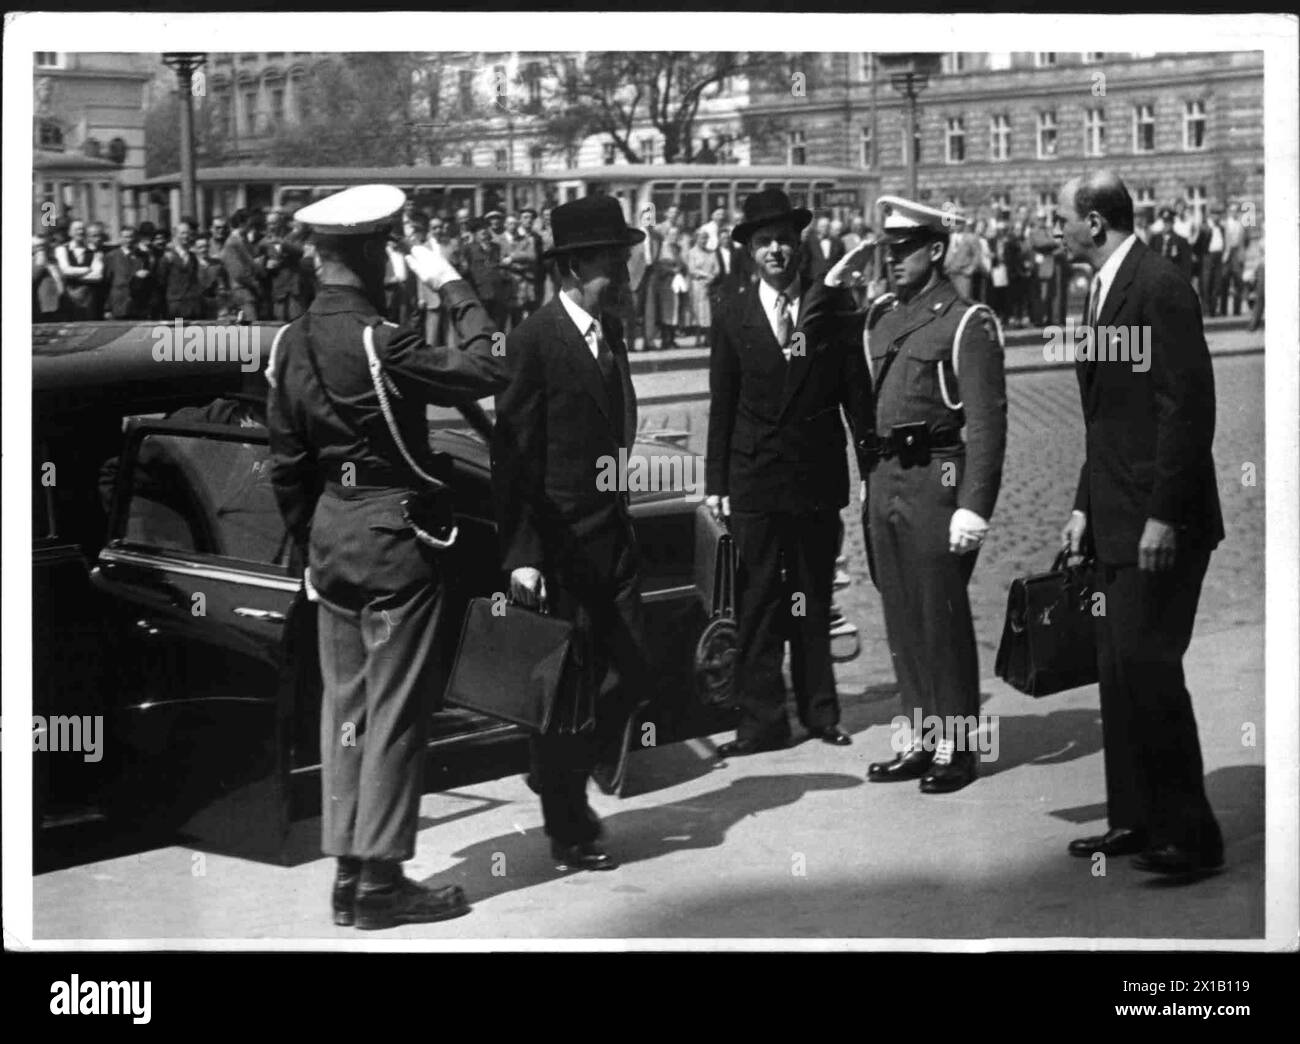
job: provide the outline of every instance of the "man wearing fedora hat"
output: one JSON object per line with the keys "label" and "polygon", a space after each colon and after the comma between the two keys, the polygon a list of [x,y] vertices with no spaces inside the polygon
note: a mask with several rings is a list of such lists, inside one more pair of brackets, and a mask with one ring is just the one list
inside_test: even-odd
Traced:
{"label": "man wearing fedora hat", "polygon": [[722,301],[712,327],[706,502],[717,518],[729,520],[738,553],[737,683],[741,709],[736,738],[718,749],[722,758],[784,747],[790,737],[782,663],[787,637],[791,647],[791,670],[799,719],[812,735],[835,746],[851,742],[839,727],[840,713],[831,661],[829,633],[832,585],[841,511],[848,501],[848,471],[841,408],[854,428],[869,421],[870,390],[860,344],[843,318],[855,311],[851,293],[801,275],[800,235],[812,219],[808,209],[793,207],[784,192],[772,189],[749,195],[731,238],[746,249],[760,278],[757,289]]}
{"label": "man wearing fedora hat", "polygon": [[636,403],[622,325],[616,313],[629,282],[628,251],[643,241],[644,233],[627,227],[617,199],[592,195],[557,207],[552,213],[554,243],[546,253],[561,281],[558,295],[510,332],[505,354],[513,376],[508,388],[497,396],[491,463],[500,547],[513,599],[576,622],[578,647],[583,650],[579,698],[591,699],[595,717],[576,732],[554,732],[533,736],[530,784],[540,793],[545,829],[559,866],[603,871],[617,864],[598,844],[601,828],[585,797],[589,775],[609,794],[621,790],[631,726],[647,680],[653,675],[646,650],[636,537],[632,529],[627,491],[599,488],[600,460],[616,460],[632,447],[636,430]]}

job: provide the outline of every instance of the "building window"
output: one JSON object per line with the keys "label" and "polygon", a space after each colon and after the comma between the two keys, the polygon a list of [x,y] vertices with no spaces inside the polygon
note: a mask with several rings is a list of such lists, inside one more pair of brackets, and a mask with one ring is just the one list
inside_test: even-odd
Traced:
{"label": "building window", "polygon": [[255,89],[246,91],[242,95],[243,99],[245,128],[246,133],[251,135],[256,133],[257,101],[257,93]]}
{"label": "building window", "polygon": [[1134,107],[1134,153],[1150,153],[1155,151],[1155,127],[1154,106],[1150,104],[1139,104]]}
{"label": "building window", "polygon": [[1007,114],[996,114],[990,117],[990,159],[997,161],[1004,161],[1010,158],[1010,120]]}
{"label": "building window", "polygon": [[543,149],[541,145],[533,144],[529,149],[529,165],[531,174],[538,174],[542,172],[543,166]]}
{"label": "building window", "polygon": [[1057,126],[1056,115],[1054,111],[1049,110],[1040,112],[1038,118],[1037,155],[1039,159],[1055,158],[1057,148]]}
{"label": "building window", "polygon": [[305,74],[297,73],[292,78],[293,91],[292,92],[299,121],[304,123],[312,117],[312,105]]}
{"label": "building window", "polygon": [[1206,116],[1205,103],[1200,100],[1194,100],[1186,103],[1184,121],[1184,149],[1188,151],[1197,151],[1205,148],[1206,130]]}
{"label": "building window", "polygon": [[1105,52],[1084,52],[1082,58],[1083,64],[1093,64],[1101,62],[1105,59]]}
{"label": "building window", "polygon": [[962,73],[967,69],[967,54],[964,52],[949,52],[943,55],[942,62],[942,66],[943,72],[950,74]]}
{"label": "building window", "polygon": [[36,68],[62,68],[64,65],[64,57],[62,52],[35,52],[34,56]]}
{"label": "building window", "polygon": [[504,111],[509,107],[509,101],[510,87],[507,67],[503,64],[496,64],[493,68],[493,75],[492,88],[494,99],[494,103],[497,109]]}
{"label": "building window", "polygon": [[459,69],[458,74],[458,91],[460,108],[464,111],[472,111],[474,104],[474,71],[470,69]]}
{"label": "building window", "polygon": [[638,151],[641,157],[642,162],[648,164],[652,164],[656,162],[656,138],[652,135],[648,135],[640,138],[638,142]]}
{"label": "building window", "polygon": [[806,133],[801,130],[793,130],[788,133],[788,155],[787,162],[791,165],[806,165]]}
{"label": "building window", "polygon": [[999,192],[992,194],[990,202],[994,213],[999,219],[1010,216],[1011,210],[1011,200],[1009,192]]}
{"label": "building window", "polygon": [[508,169],[508,156],[507,149],[503,148],[498,148],[494,150],[494,168],[499,171],[504,171]]}
{"label": "building window", "polygon": [[1208,200],[1205,185],[1190,185],[1186,187],[1185,196],[1191,222],[1195,226],[1201,226],[1205,223]]}
{"label": "building window", "polygon": [[616,156],[616,145],[610,141],[602,144],[602,159],[603,165],[614,165]]}
{"label": "building window", "polygon": [[1037,216],[1046,218],[1050,226],[1057,209],[1055,190],[1039,190],[1037,197]]}
{"label": "building window", "polygon": [[39,124],[39,146],[43,149],[54,151],[62,151],[65,146],[62,128],[51,120],[41,120]]}
{"label": "building window", "polygon": [[874,73],[874,52],[860,53],[860,79],[865,82],[869,82],[873,79]]}
{"label": "building window", "polygon": [[951,117],[947,119],[946,138],[946,162],[951,164],[965,162],[965,146],[964,119],[960,117]]}
{"label": "building window", "polygon": [[1135,214],[1144,214],[1149,222],[1154,215],[1155,207],[1155,195],[1153,186],[1144,186],[1137,188],[1134,200]]}
{"label": "building window", "polygon": [[861,128],[860,141],[860,165],[866,168],[871,168],[873,165],[873,142],[872,129],[870,125],[865,125]]}
{"label": "building window", "polygon": [[284,119],[284,102],[285,92],[283,86],[273,86],[270,91],[270,113],[273,124],[277,126],[282,124]]}
{"label": "building window", "polygon": [[473,149],[463,149],[460,153],[460,166],[465,167],[474,167]]}
{"label": "building window", "polygon": [[1084,155],[1092,157],[1099,157],[1105,155],[1105,120],[1104,109],[1098,108],[1093,108],[1085,111],[1084,142]]}
{"label": "building window", "polygon": [[542,67],[539,61],[529,61],[525,68],[525,75],[528,98],[528,104],[533,111],[540,110],[542,103]]}
{"label": "building window", "polygon": [[1057,52],[1035,52],[1034,57],[1035,67],[1042,68],[1055,67],[1057,63]]}

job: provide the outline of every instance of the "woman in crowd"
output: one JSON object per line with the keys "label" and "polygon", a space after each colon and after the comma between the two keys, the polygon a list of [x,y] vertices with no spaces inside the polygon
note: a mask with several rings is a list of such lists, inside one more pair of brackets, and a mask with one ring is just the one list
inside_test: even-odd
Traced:
{"label": "woman in crowd", "polygon": [[712,324],[709,290],[710,285],[719,273],[719,261],[716,251],[709,249],[709,231],[703,227],[696,231],[694,243],[687,252],[686,262],[687,274],[690,284],[688,295],[689,305],[687,323],[694,329],[697,345],[702,344]]}

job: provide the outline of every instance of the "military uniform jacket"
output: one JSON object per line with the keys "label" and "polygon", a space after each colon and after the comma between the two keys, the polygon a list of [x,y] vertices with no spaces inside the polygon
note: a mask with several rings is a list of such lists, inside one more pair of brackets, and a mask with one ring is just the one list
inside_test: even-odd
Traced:
{"label": "military uniform jacket", "polygon": [[[1006,441],[1006,396],[1003,352],[992,320],[987,313],[971,317],[964,330],[954,371],[954,336],[971,302],[960,297],[950,280],[943,279],[905,304],[896,298],[869,311],[868,352],[876,399],[875,432],[885,438],[895,425],[923,422],[932,430],[964,428],[965,463],[958,486],[956,506],[990,520],[998,496]],[[952,410],[944,400],[940,383],[940,367],[950,400],[963,408]]]}
{"label": "military uniform jacket", "polygon": [[[491,394],[503,387],[509,374],[503,356],[493,353],[494,326],[464,281],[455,280],[441,288],[463,342],[460,348],[428,346],[415,323],[402,328],[386,322],[358,287],[324,285],[305,315],[283,327],[277,337],[268,369],[269,392],[268,421],[272,459],[271,479],[281,512],[296,543],[307,544],[316,503],[327,483],[348,487],[424,488],[425,484],[410,471],[389,432],[371,379],[363,338],[366,327],[374,327],[374,348],[394,391],[388,395],[403,442],[424,471],[437,475],[429,444],[425,404],[454,405]],[[307,350],[310,337],[315,363]]]}
{"label": "military uniform jacket", "polygon": [[763,512],[797,512],[841,508],[848,502],[848,466],[841,408],[846,412],[855,432],[869,430],[871,393],[861,347],[860,328],[852,322],[854,303],[848,292],[817,281],[802,292],[789,363],[784,358],[756,290],[729,300],[713,323],[710,363],[710,408],[707,453],[707,493],[730,496],[732,510]]}

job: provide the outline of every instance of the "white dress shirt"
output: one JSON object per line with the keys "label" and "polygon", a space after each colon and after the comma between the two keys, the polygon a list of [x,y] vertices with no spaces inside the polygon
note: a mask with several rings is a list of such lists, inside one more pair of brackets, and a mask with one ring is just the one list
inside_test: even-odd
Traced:
{"label": "white dress shirt", "polygon": [[1090,302],[1090,307],[1099,318],[1103,307],[1106,296],[1123,261],[1137,240],[1135,233],[1131,233],[1116,249],[1102,266],[1094,278],[1093,289],[1096,303]]}
{"label": "white dress shirt", "polygon": [[583,337],[592,354],[593,358],[598,358],[600,338],[600,323],[573,301],[567,293],[562,292],[557,295],[563,307]]}
{"label": "white dress shirt", "polygon": [[[786,310],[792,331],[797,326],[800,300],[802,291],[797,278],[782,292],[775,291],[766,281],[760,280],[758,290],[760,301],[774,336],[780,344],[779,317],[777,306],[778,293],[786,294]],[[788,346],[783,349],[788,362],[790,350]]]}

